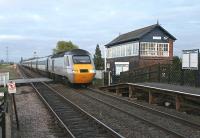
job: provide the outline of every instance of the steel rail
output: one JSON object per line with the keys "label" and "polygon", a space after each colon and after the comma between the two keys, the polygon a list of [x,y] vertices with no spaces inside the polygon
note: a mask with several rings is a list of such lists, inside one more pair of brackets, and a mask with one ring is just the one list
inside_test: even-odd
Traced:
{"label": "steel rail", "polygon": [[[44,82],[39,82],[41,83],[47,87],[52,91],[56,93],[56,94],[64,99],[74,107],[80,111],[85,115],[89,117],[87,118],[94,120],[94,121],[111,135],[114,137],[121,138],[125,138],[120,134],[118,133],[108,126],[91,115],[82,109],[77,105],[73,103],[65,97],[57,92],[57,91]],[[68,127],[65,124],[62,120],[63,119],[60,119],[58,115],[51,107],[42,95],[37,89],[36,86],[35,87],[33,83],[31,83],[31,84],[36,91],[48,107],[54,114],[59,121],[61,121],[61,123],[71,136],[71,137],[75,138],[75,137]],[[30,73],[29,76],[31,76]]]}
{"label": "steel rail", "polygon": [[101,126],[105,128],[106,128],[106,130],[112,134],[114,136],[120,138],[125,138],[120,134],[118,133],[108,126],[94,117],[94,116],[91,115],[87,112],[74,103],[72,102],[64,96],[59,93],[54,89],[45,83],[43,81],[42,84],[43,84],[56,93],[61,97],[64,99],[80,111],[86,115],[97,123]]}
{"label": "steel rail", "polygon": [[40,93],[37,89],[33,83],[31,83],[31,85],[40,97],[42,100],[54,115],[59,121],[62,125],[67,131],[72,138],[76,138],[73,134],[69,129],[58,115],[51,107],[45,99]]}
{"label": "steel rail", "polygon": [[[189,121],[179,117],[169,114],[165,112],[160,111],[156,109],[151,108],[143,105],[141,105],[137,103],[128,101],[128,100],[120,98],[119,97],[104,93],[104,92],[97,90],[91,89],[93,88],[88,88],[88,90],[98,92],[100,94],[108,96],[112,98],[114,98],[123,102],[130,105],[130,104],[134,105],[133,104],[138,107],[148,110],[152,112],[158,113],[164,116],[173,118],[179,120],[183,122],[191,125],[191,126],[195,126],[194,125],[199,128],[200,125],[199,124],[195,124]],[[167,131],[168,133],[172,133],[172,134],[177,136],[178,137],[187,137],[183,135],[176,132],[172,130],[167,129],[161,126],[162,125],[157,125],[156,123],[150,122],[151,121],[144,119],[146,118],[142,118],[142,120],[151,124],[162,129],[163,130]],[[116,108],[116,107],[110,104],[98,99],[93,97],[86,94],[83,95],[85,95],[105,104],[109,106],[113,106],[111,107],[114,108],[118,110],[120,110]],[[141,117],[136,116],[134,115],[134,116],[141,120]],[[125,113],[127,113],[132,116],[133,116],[133,115],[133,114],[127,112]],[[126,111],[124,111],[120,109],[123,113],[124,112]],[[64,99],[65,97],[61,95]],[[59,92],[58,94],[60,95]],[[82,92],[81,94],[83,94]]]}
{"label": "steel rail", "polygon": [[123,113],[138,119],[149,124],[162,130],[168,133],[169,134],[171,134],[177,137],[182,138],[186,138],[188,137],[184,135],[172,130],[166,128],[161,125],[159,125],[146,119],[143,117],[130,113],[119,108],[115,106],[114,106],[111,104],[104,101],[88,95],[84,93],[77,90],[78,89],[72,89],[78,92],[83,95],[93,99],[97,101],[113,108],[114,109],[119,111]]}
{"label": "steel rail", "polygon": [[99,94],[113,98],[118,100],[126,104],[131,105],[137,106],[138,108],[142,108],[146,110],[148,110],[152,112],[157,113],[161,115],[166,117],[175,119],[176,120],[183,121],[181,122],[192,127],[194,127],[198,129],[200,129],[200,124],[193,122],[190,121],[177,116],[173,115],[169,113],[158,110],[144,105],[131,101],[115,96],[101,91],[100,90],[96,90],[91,88],[86,88],[89,90],[94,92],[98,92]]}
{"label": "steel rail", "polygon": [[[57,114],[55,111],[54,113],[54,111],[48,103],[42,96],[34,85],[35,84],[31,83],[30,84],[32,87],[37,93],[42,100],[44,102],[47,107],[53,114],[59,122],[65,129],[69,135],[73,138],[75,138],[75,137],[69,129],[60,118]],[[31,76],[29,73],[29,76],[27,72],[25,73],[24,69],[20,68],[21,70],[20,69],[20,73],[24,79],[25,78],[28,76],[30,77]],[[23,72],[21,72],[22,69]]]}

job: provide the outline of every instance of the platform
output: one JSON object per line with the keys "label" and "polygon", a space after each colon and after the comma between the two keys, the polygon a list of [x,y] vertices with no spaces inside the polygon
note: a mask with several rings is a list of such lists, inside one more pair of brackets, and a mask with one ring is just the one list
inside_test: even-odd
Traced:
{"label": "platform", "polygon": [[187,95],[200,97],[200,88],[191,87],[176,85],[161,83],[127,83],[131,85],[143,87],[153,89],[164,91],[175,93]]}
{"label": "platform", "polygon": [[38,82],[46,82],[53,81],[51,79],[47,78],[33,78],[29,79],[31,78],[27,78],[25,79],[21,79],[9,80],[9,82],[13,81],[14,82],[17,84],[29,83]]}
{"label": "platform", "polygon": [[111,91],[109,90],[115,91],[117,95],[123,95],[121,94],[125,91],[122,89],[128,89],[128,94],[129,98],[135,97],[134,96],[137,91],[138,93],[138,89],[141,89],[148,93],[149,103],[150,104],[156,103],[155,102],[155,93],[158,93],[171,96],[172,96],[174,100],[175,98],[176,110],[180,110],[181,105],[183,101],[182,98],[185,97],[189,97],[193,99],[191,100],[195,100],[199,101],[200,93],[200,88],[191,87],[176,85],[160,83],[118,83],[120,84],[116,84],[108,86],[100,87],[101,90]]}
{"label": "platform", "polygon": [[147,83],[121,83],[108,86],[104,86],[99,88],[102,89],[112,89],[117,87],[118,88],[123,88],[129,86],[133,86],[143,88],[158,90],[158,91],[174,93],[186,95],[198,97],[200,97],[200,88],[183,86],[170,84],[162,83],[149,83],[145,82]]}

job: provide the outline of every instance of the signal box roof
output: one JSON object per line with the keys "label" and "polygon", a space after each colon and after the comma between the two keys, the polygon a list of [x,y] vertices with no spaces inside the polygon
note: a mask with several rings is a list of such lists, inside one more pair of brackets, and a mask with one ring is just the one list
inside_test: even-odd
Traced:
{"label": "signal box roof", "polygon": [[108,47],[113,46],[119,44],[132,41],[136,41],[143,37],[143,36],[147,34],[153,30],[158,27],[159,28],[167,34],[172,40],[176,40],[176,38],[172,35],[170,33],[157,23],[158,24],[156,24],[142,28],[136,30],[120,35],[109,43],[104,46]]}

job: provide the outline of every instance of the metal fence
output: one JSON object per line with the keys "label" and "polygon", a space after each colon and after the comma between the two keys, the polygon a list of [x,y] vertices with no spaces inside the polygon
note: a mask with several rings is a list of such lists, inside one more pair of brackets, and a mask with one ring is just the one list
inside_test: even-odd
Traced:
{"label": "metal fence", "polygon": [[5,88],[5,86],[7,83],[9,79],[9,72],[4,72],[6,73],[0,73],[0,87],[2,84]]}
{"label": "metal fence", "polygon": [[134,82],[132,83],[139,82],[158,82],[171,84],[182,85],[191,86],[200,87],[200,71],[192,70],[182,70],[181,68],[181,64],[156,64],[158,65],[153,65],[148,67],[136,69],[131,71],[123,72],[120,73],[120,82]]}
{"label": "metal fence", "polygon": [[4,87],[0,87],[0,125],[1,133],[0,134],[2,138],[6,137],[5,136],[6,130],[5,125],[6,127],[6,122],[5,118],[6,114],[5,116],[7,105],[6,99],[7,97],[6,92],[7,94],[7,89]]}
{"label": "metal fence", "polygon": [[119,75],[115,75],[113,72],[109,71],[105,72],[104,73],[104,78],[103,76],[104,81],[104,85],[106,85],[120,83],[120,76]]}

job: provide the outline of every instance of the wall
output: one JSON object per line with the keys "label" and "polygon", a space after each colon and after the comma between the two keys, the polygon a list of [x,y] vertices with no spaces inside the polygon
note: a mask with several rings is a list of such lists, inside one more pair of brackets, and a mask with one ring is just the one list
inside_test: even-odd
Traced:
{"label": "wall", "polygon": [[163,64],[171,64],[172,63],[172,59],[168,57],[140,57],[139,62],[138,68],[139,67],[144,67],[156,64],[160,64],[158,63]]}
{"label": "wall", "polygon": [[[167,34],[158,27],[156,28],[142,37],[140,40],[140,42],[153,42],[164,43],[168,43],[168,39],[163,38],[167,36],[168,38],[169,36]],[[161,36],[161,40],[153,39],[153,36]]]}
{"label": "wall", "polygon": [[104,70],[96,70],[96,73],[95,78],[98,79],[103,79],[103,74]]}
{"label": "wall", "polygon": [[129,70],[134,69],[132,68],[137,68],[139,64],[139,57],[137,56],[128,56],[130,57],[125,57],[113,58],[107,59],[107,63],[110,63],[110,69],[107,70],[110,71],[115,74],[115,62],[129,62]]}

